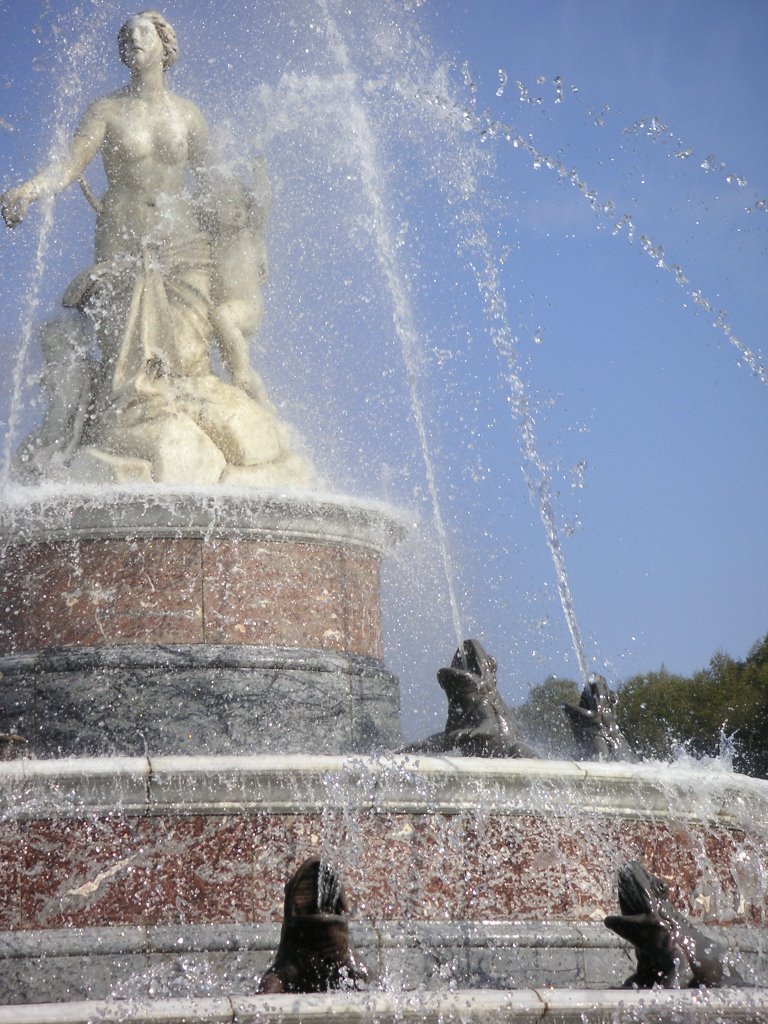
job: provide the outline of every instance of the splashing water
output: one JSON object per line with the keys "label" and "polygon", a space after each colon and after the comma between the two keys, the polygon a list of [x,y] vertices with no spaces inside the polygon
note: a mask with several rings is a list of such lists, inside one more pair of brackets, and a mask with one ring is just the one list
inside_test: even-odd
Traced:
{"label": "splashing water", "polygon": [[11,402],[0,470],[0,486],[4,489],[8,486],[24,392],[23,382],[27,367],[40,303],[40,291],[46,270],[46,259],[53,222],[54,200],[51,198],[44,201],[34,258],[34,269],[22,317],[22,333],[14,366],[11,385]]}
{"label": "splashing water", "polygon": [[361,169],[362,184],[373,211],[376,228],[377,257],[386,280],[392,303],[395,330],[400,341],[412,411],[418,434],[421,455],[424,463],[433,516],[450,604],[451,614],[457,645],[461,650],[464,634],[456,593],[452,565],[437,486],[433,461],[417,385],[417,355],[420,345],[412,307],[404,281],[397,264],[396,251],[383,197],[384,188],[371,127],[358,96],[356,81],[347,47],[336,23],[329,11],[326,0],[320,0],[320,6],[326,18],[330,49],[343,73],[347,89],[348,118]]}
{"label": "splashing water", "polygon": [[[40,202],[41,211],[36,241],[33,266],[21,320],[21,335],[13,370],[11,386],[11,399],[0,467],[0,489],[5,490],[9,482],[24,398],[24,380],[29,364],[32,344],[41,310],[41,292],[48,266],[49,249],[54,223],[55,198],[43,198]],[[83,96],[90,55],[94,52],[97,40],[103,35],[108,15],[106,8],[90,3],[87,12],[79,6],[71,14],[72,24],[84,26],[80,34],[66,50],[66,60],[62,60],[60,70],[61,80],[52,140],[48,155],[49,160],[59,158],[64,154],[71,132],[72,100],[80,101]],[[34,31],[39,34],[42,25],[50,13],[50,3],[46,3]]]}
{"label": "splashing water", "polygon": [[498,279],[498,267],[491,254],[490,242],[478,213],[469,210],[463,217],[466,248],[475,250],[479,258],[475,271],[476,282],[482,298],[493,344],[505,366],[505,382],[509,389],[510,410],[518,425],[521,449],[525,462],[523,473],[531,496],[538,507],[540,518],[545,530],[546,541],[554,566],[560,602],[583,679],[588,681],[589,671],[568,577],[567,567],[554,511],[549,470],[539,452],[534,420],[524,382],[520,374],[518,354],[519,343],[510,326],[504,297]]}
{"label": "splashing water", "polygon": [[318,868],[318,883],[316,912],[321,913],[326,912],[335,914],[341,891],[341,878],[326,861],[321,861]]}

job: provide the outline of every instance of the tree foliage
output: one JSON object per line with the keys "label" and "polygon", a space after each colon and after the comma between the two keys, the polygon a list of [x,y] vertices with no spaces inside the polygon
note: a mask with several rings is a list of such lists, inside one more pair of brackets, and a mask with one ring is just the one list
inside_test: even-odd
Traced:
{"label": "tree foliage", "polygon": [[543,754],[549,756],[575,756],[570,727],[562,710],[562,703],[578,704],[581,688],[576,682],[570,679],[550,676],[542,683],[532,687],[525,702],[516,709],[516,718],[521,734]]}
{"label": "tree foliage", "polygon": [[737,660],[720,651],[714,654],[708,667],[688,677],[670,674],[662,667],[659,671],[633,677],[626,681],[619,693],[618,715],[622,729],[635,750],[641,755],[666,759],[681,745],[695,756],[716,756],[724,736],[731,737],[734,743],[734,768],[746,773],[768,778],[768,633],[750,649],[745,660]]}
{"label": "tree foliage", "polygon": [[[659,670],[631,677],[617,686],[619,723],[631,746],[641,756],[669,761],[681,748],[694,756],[718,756],[724,737],[732,739],[734,769],[768,779],[768,633],[755,643],[742,661],[719,651],[714,654],[707,667],[688,676],[672,674],[662,666]],[[568,724],[561,708],[563,702],[578,703],[581,686],[572,680],[551,678],[532,688],[526,702],[516,710],[521,731],[550,756],[568,754],[571,747]]]}

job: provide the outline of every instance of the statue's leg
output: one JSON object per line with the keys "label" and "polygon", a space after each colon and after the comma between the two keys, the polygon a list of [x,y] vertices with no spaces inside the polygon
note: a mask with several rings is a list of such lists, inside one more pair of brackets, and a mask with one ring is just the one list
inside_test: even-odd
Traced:
{"label": "statue's leg", "polygon": [[211,310],[211,320],[224,366],[231,376],[232,384],[239,388],[256,401],[269,406],[266,390],[260,376],[251,366],[246,335],[254,329],[260,317],[256,317],[252,305],[243,302],[229,301]]}

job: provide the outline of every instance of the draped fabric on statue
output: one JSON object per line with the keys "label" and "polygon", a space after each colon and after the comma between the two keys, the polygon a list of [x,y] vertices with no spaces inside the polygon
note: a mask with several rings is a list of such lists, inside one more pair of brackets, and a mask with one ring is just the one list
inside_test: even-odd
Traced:
{"label": "draped fabric on statue", "polygon": [[164,377],[177,377],[203,372],[208,364],[208,348],[211,330],[208,317],[210,261],[206,239],[199,237],[169,243],[163,248],[146,246],[139,258],[130,295],[130,303],[112,376],[112,392],[117,394],[142,374]]}
{"label": "draped fabric on statue", "polygon": [[64,297],[65,305],[79,309],[94,325],[102,357],[94,388],[94,417],[82,441],[96,454],[144,460],[152,464],[151,479],[183,482],[192,462],[199,480],[199,466],[205,463],[210,480],[220,479],[228,467],[259,467],[286,458],[289,437],[271,407],[259,403],[212,372],[209,356],[213,333],[210,317],[210,283],[212,263],[207,236],[196,228],[171,222],[166,234],[156,230],[143,239],[139,251],[119,255],[93,266],[73,280]]}
{"label": "draped fabric on statue", "polygon": [[178,377],[209,372],[208,354],[212,331],[209,317],[211,261],[207,238],[202,232],[188,229],[180,231],[176,225],[172,236],[155,234],[144,240],[138,252],[119,255],[108,261],[96,264],[75,279],[65,293],[64,305],[79,308],[94,323],[102,352],[105,394],[99,396],[102,405],[119,396],[140,377]]}

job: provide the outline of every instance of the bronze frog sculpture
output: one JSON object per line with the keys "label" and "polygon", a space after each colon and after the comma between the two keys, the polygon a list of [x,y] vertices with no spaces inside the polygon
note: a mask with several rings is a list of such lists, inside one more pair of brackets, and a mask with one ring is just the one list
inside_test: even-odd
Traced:
{"label": "bronze frog sculpture", "polygon": [[609,688],[604,677],[596,674],[590,674],[589,679],[582,692],[578,706],[564,702],[562,706],[568,717],[576,740],[588,759],[611,761],[638,761],[620,728],[616,714],[617,697]]}
{"label": "bronze frog sculpture", "polygon": [[496,679],[497,661],[484,650],[479,640],[467,639],[455,653],[450,668],[441,668],[438,673],[438,680],[448,699],[448,715],[445,730],[402,749],[404,753],[446,753],[455,749],[465,756],[525,758],[539,758],[538,753],[520,739],[512,711],[505,703],[498,691]]}
{"label": "bronze frog sculpture", "polygon": [[314,993],[340,989],[357,990],[364,988],[369,979],[368,969],[350,949],[347,918],[348,906],[340,878],[333,868],[317,856],[305,860],[285,886],[284,917],[279,945],[274,962],[262,976],[258,991],[262,993]]}
{"label": "bronze frog sculpture", "polygon": [[[640,862],[629,862],[619,871],[619,901],[622,914],[605,917],[605,925],[636,947],[637,969],[624,983],[623,988],[672,988],[689,987],[742,987],[748,984],[728,961],[728,951],[725,946],[696,928],[668,899],[669,887],[663,879],[653,875]],[[692,976],[687,980],[688,970]]]}

